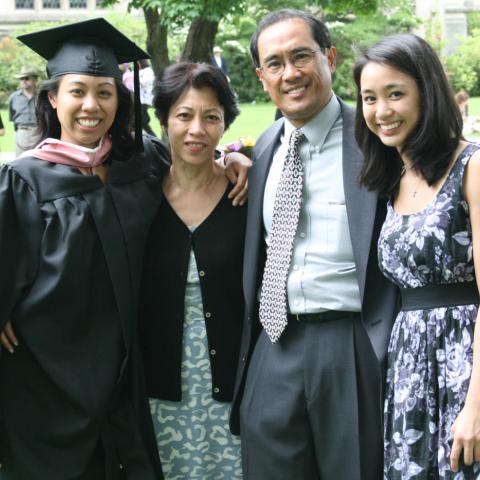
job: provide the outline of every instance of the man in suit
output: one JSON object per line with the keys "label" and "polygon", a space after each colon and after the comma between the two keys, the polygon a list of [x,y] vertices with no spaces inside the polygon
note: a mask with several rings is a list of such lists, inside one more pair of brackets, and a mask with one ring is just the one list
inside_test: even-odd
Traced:
{"label": "man in suit", "polygon": [[211,58],[211,64],[220,68],[226,77],[228,81],[230,81],[228,68],[228,64],[226,60],[223,55],[222,56],[223,51],[219,46],[215,46],[213,49],[213,55]]}
{"label": "man in suit", "polygon": [[[336,52],[325,24],[305,12],[294,10],[281,10],[270,14],[261,21],[251,41],[251,51],[257,75],[273,101],[283,114],[259,139],[254,150],[254,162],[249,174],[249,201],[243,277],[246,313],[231,421],[232,432],[241,434],[244,476],[245,480],[375,480],[381,478],[383,450],[382,433],[382,368],[396,303],[396,291],[377,270],[376,243],[386,206],[372,193],[358,187],[356,180],[362,159],[354,139],[354,111],[332,93],[332,77],[336,64]],[[291,162],[301,163],[300,191],[288,191],[299,178]],[[278,278],[285,261],[287,265],[284,281]],[[291,199],[298,197],[300,204],[296,211]],[[289,140],[299,137],[298,148]],[[290,234],[293,244],[288,248]]]}

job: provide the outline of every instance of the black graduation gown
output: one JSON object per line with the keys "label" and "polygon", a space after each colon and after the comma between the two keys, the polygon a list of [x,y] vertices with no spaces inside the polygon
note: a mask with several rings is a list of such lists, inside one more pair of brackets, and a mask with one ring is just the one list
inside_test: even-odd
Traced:
{"label": "black graduation gown", "polygon": [[89,463],[100,444],[106,451],[106,475],[98,478],[163,479],[139,366],[135,320],[145,238],[161,197],[161,181],[153,175],[143,155],[138,155],[127,162],[111,160],[108,180],[105,186],[97,176],[84,176],[76,168],[31,158],[18,159],[0,168],[0,330],[10,318],[20,343],[13,355],[3,351],[0,356],[0,480],[71,480],[91,478]]}

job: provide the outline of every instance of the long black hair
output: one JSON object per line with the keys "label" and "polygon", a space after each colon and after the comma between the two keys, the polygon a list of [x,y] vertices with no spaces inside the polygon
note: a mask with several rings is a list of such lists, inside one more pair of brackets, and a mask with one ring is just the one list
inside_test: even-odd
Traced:
{"label": "long black hair", "polygon": [[420,173],[429,185],[433,185],[445,175],[451,163],[453,155],[462,137],[463,122],[450,85],[442,65],[437,55],[427,42],[414,34],[399,34],[386,37],[366,51],[355,64],[353,74],[357,89],[357,103],[355,133],[357,142],[364,155],[364,161],[359,178],[361,184],[383,196],[388,196],[396,193],[403,165],[397,148],[385,146],[380,140],[367,126],[363,116],[361,90],[361,75],[364,67],[371,62],[389,66],[402,72],[414,79],[418,88],[420,101],[420,116],[417,124],[404,143],[401,153],[407,155],[411,161],[414,169]]}
{"label": "long black hair", "polygon": [[[131,93],[123,84],[120,80],[114,79],[117,90],[118,100],[118,107],[115,118],[109,131],[112,141],[112,155],[119,160],[125,160],[130,158],[135,149],[135,144],[132,135],[132,125],[133,101]],[[57,96],[59,84],[61,77],[52,79],[48,79],[39,84],[36,105],[37,129],[38,134],[41,141],[47,138],[55,138],[59,139],[61,135],[61,126],[56,111],[51,105],[48,97],[49,93]]]}

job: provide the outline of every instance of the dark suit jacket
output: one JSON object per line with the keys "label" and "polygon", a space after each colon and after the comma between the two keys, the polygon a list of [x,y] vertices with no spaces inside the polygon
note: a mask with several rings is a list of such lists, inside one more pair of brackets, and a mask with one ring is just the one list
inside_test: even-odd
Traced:
{"label": "dark suit jacket", "polygon": [[[221,63],[220,67],[219,67],[226,76],[228,76],[229,72],[228,68],[228,64],[225,58],[222,55],[221,59]],[[212,56],[210,60],[210,63],[215,66],[218,67],[218,65],[216,61],[214,56]]]}
{"label": "dark suit jacket", "polygon": [[[343,179],[349,227],[362,305],[362,319],[374,350],[381,364],[385,362],[387,345],[395,313],[397,296],[395,287],[379,272],[377,260],[377,244],[378,236],[386,211],[385,202],[378,199],[376,194],[359,187],[357,179],[362,162],[362,156],[356,144],[354,136],[354,110],[340,100],[343,123]],[[230,424],[233,433],[239,434],[239,409],[249,362],[258,334],[261,329],[258,318],[258,308],[257,293],[261,282],[266,255],[264,237],[263,214],[263,199],[265,183],[276,146],[283,129],[284,121],[281,117],[259,139],[254,149],[253,156],[254,163],[249,173],[249,201],[245,244],[243,285],[246,304],[243,333]]]}

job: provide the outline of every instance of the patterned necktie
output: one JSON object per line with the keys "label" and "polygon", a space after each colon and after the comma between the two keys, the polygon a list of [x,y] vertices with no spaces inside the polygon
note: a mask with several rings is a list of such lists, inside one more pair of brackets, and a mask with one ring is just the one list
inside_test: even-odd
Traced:
{"label": "patterned necktie", "polygon": [[266,262],[263,277],[260,299],[260,321],[273,344],[276,343],[287,325],[287,280],[293,249],[293,244],[297,229],[302,199],[303,177],[303,165],[299,155],[298,146],[303,135],[302,131],[297,129],[292,132],[282,174],[278,186],[274,204],[272,224]]}

